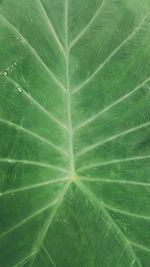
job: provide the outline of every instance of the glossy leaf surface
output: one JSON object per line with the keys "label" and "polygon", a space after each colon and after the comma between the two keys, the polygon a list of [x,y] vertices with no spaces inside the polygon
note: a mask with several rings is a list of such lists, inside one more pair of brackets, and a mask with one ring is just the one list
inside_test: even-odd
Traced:
{"label": "glossy leaf surface", "polygon": [[150,4],[148,0],[50,0],[0,0],[0,193],[0,267],[146,267],[150,266]]}

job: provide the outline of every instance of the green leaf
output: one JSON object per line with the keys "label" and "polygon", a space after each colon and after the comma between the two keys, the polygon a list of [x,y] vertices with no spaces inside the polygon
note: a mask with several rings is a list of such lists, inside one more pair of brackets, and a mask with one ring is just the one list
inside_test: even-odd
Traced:
{"label": "green leaf", "polygon": [[1,0],[0,5],[0,193],[0,267],[7,267],[148,267],[150,263],[150,4],[149,0],[60,0]]}

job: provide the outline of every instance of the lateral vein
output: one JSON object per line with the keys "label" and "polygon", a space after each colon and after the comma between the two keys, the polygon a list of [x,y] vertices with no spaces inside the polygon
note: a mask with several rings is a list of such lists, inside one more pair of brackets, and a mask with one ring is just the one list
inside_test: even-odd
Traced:
{"label": "lateral vein", "polygon": [[46,235],[55,216],[62,202],[67,191],[69,187],[71,182],[69,181],[67,184],[59,194],[58,196],[58,200],[54,209],[53,210],[52,215],[51,213],[49,217],[48,215],[48,218],[44,226],[42,231],[37,239],[37,245],[38,249],[34,257],[32,264],[32,266],[34,262],[40,249],[42,246]]}
{"label": "lateral vein", "polygon": [[48,258],[51,264],[53,264],[54,267],[56,267],[56,265],[53,260],[49,253],[45,247],[46,246],[42,246],[43,251],[44,251]]}
{"label": "lateral vein", "polygon": [[146,127],[150,126],[150,122],[149,122],[142,124],[135,127],[129,129],[120,133],[110,137],[101,142],[98,142],[92,145],[91,145],[80,151],[76,154],[76,157],[78,157],[85,154],[90,151],[95,149],[105,144],[114,140],[123,136],[131,133]]}
{"label": "lateral vein", "polygon": [[30,216],[24,219],[19,223],[15,225],[5,232],[0,235],[0,239],[2,238],[13,231],[18,228],[22,225],[24,224],[33,218],[37,216],[54,205],[56,205],[57,201],[55,201],[49,204],[43,208],[30,215]]}
{"label": "lateral vein", "polygon": [[10,121],[8,121],[4,119],[0,118],[0,122],[5,124],[16,129],[16,130],[21,131],[27,134],[32,136],[32,137],[41,141],[41,142],[45,143],[51,147],[52,147],[60,153],[65,155],[68,156],[67,152],[66,152],[62,149],[57,146],[53,143],[41,136],[21,126],[20,126],[17,124]]}
{"label": "lateral vein", "polygon": [[0,197],[3,196],[8,195],[14,193],[25,191],[34,189],[35,188],[47,186],[47,185],[59,183],[67,181],[67,178],[56,178],[58,179],[53,179],[49,181],[46,181],[42,183],[38,183],[33,185],[26,186],[14,189],[7,191],[3,191],[5,192],[0,193]]}
{"label": "lateral vein", "polygon": [[17,35],[24,41],[29,48],[33,54],[38,60],[45,69],[50,75],[51,77],[60,88],[65,92],[66,92],[65,88],[63,86],[53,73],[44,62],[37,52],[31,45],[28,41],[19,31],[16,27],[3,16],[0,13],[0,17],[3,22]]}
{"label": "lateral vein", "polygon": [[46,168],[58,170],[62,172],[65,172],[66,174],[67,170],[61,167],[56,166],[40,162],[34,161],[23,160],[17,159],[4,158],[0,158],[0,162],[4,163],[17,164],[15,163],[21,164],[37,166]]}
{"label": "lateral vein", "polygon": [[79,168],[78,171],[81,171],[97,167],[105,166],[118,163],[122,163],[131,161],[135,161],[147,159],[150,159],[150,155],[144,155],[142,156],[132,157],[128,158],[118,159],[110,161],[103,162],[92,164],[90,164],[86,166]]}
{"label": "lateral vein", "polygon": [[115,49],[113,51],[104,61],[103,63],[98,66],[98,67],[89,78],[88,78],[75,89],[74,88],[73,94],[77,93],[80,90],[94,78],[99,71],[103,69],[103,68],[116,53],[131,39],[132,39],[141,28],[145,21],[149,15],[149,12],[144,18],[142,21],[134,30],[119,46]]}
{"label": "lateral vein", "polygon": [[60,49],[64,55],[65,56],[66,54],[64,49],[61,43],[55,30],[49,17],[48,16],[44,6],[41,1],[42,0],[37,0],[39,4],[41,9],[43,10],[43,14],[44,14],[49,27],[58,45]]}
{"label": "lateral vein", "polygon": [[100,116],[115,106],[123,101],[129,97],[137,91],[149,81],[150,81],[150,77],[149,77],[146,79],[132,90],[128,93],[126,94],[122,97],[115,101],[114,102],[103,109],[101,110],[93,116],[90,118],[82,122],[77,126],[75,127],[74,132],[75,132],[81,128],[86,126],[87,125],[91,123],[95,120]]}
{"label": "lateral vein", "polygon": [[141,264],[139,260],[134,252],[132,247],[129,241],[119,227],[109,214],[108,212],[102,204],[102,202],[99,203],[98,200],[92,192],[92,191],[87,189],[81,182],[76,182],[76,183],[78,187],[84,195],[86,195],[89,200],[93,206],[94,204],[94,203],[99,207],[103,214],[106,219],[111,223],[112,227],[116,233],[117,233],[125,247],[127,247],[128,251],[132,261],[136,259],[137,262],[139,267],[141,267]]}
{"label": "lateral vein", "polygon": [[107,209],[117,213],[123,214],[127,216],[136,218],[146,220],[150,220],[150,216],[140,215],[135,213],[129,212],[122,210],[119,209],[111,206],[103,202],[102,201],[102,205]]}
{"label": "lateral vein", "polygon": [[25,96],[27,97],[27,100],[28,98],[30,102],[34,104],[37,108],[45,114],[54,122],[60,127],[64,130],[67,130],[66,126],[60,121],[51,113],[45,109],[42,105],[29,94],[25,91],[23,87],[22,87],[11,78],[7,76],[6,79],[8,80],[14,85],[20,88]]}
{"label": "lateral vein", "polygon": [[100,178],[84,177],[80,177],[82,181],[96,182],[105,183],[110,183],[119,184],[128,185],[139,186],[143,186],[147,187],[148,186],[149,188],[150,184],[150,183],[142,182],[127,180],[123,180],[119,179],[121,180],[113,179],[115,180],[111,179]]}
{"label": "lateral vein", "polygon": [[105,0],[103,0],[99,7],[89,22],[85,27],[78,35],[71,43],[69,47],[70,50],[75,44],[84,34],[92,24],[97,16],[99,15],[103,7],[105,2],[107,1]]}

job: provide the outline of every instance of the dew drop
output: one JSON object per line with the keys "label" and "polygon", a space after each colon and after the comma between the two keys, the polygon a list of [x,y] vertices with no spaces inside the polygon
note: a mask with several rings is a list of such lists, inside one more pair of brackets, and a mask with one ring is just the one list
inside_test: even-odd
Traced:
{"label": "dew drop", "polygon": [[15,67],[17,64],[15,61],[14,63]]}
{"label": "dew drop", "polygon": [[20,94],[22,91],[23,90],[19,87],[18,86],[17,90]]}
{"label": "dew drop", "polygon": [[3,74],[5,76],[9,75],[8,74],[8,72],[4,71]]}

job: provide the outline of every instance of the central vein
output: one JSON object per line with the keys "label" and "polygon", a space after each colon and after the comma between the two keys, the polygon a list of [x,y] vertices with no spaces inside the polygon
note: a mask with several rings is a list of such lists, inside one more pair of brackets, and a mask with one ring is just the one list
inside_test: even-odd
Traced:
{"label": "central vein", "polygon": [[67,116],[68,134],[68,144],[70,168],[69,173],[70,171],[69,177],[70,175],[70,179],[74,179],[75,175],[75,167],[74,160],[73,143],[73,137],[72,122],[71,113],[72,115],[71,105],[72,107],[71,100],[71,91],[69,77],[69,53],[70,53],[68,37],[68,0],[66,0],[66,21],[65,25],[66,29],[66,80],[67,98]]}

